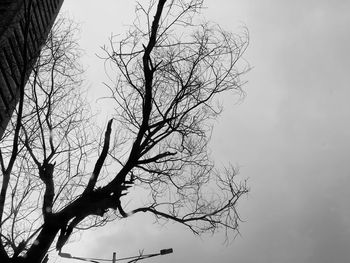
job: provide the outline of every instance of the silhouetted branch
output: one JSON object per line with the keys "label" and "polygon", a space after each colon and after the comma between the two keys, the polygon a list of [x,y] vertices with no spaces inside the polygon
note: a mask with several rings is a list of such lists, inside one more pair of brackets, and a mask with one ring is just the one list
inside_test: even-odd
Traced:
{"label": "silhouetted branch", "polygon": [[95,167],[91,176],[88,184],[85,190],[84,189],[84,194],[91,192],[94,188],[95,186],[106,158],[108,153],[110,142],[111,130],[112,120],[113,122],[112,118],[108,123],[107,128],[105,134],[104,143],[102,151],[97,161],[96,162]]}

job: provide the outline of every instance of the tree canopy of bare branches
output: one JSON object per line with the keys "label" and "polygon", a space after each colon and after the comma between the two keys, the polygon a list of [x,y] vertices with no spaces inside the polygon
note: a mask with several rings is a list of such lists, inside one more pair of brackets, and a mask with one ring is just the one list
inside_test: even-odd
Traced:
{"label": "tree canopy of bare branches", "polygon": [[[224,230],[227,236],[238,231],[239,216],[237,210],[237,201],[248,191],[245,181],[236,181],[237,170],[233,167],[217,168],[211,158],[208,145],[213,122],[221,113],[219,99],[229,91],[242,96],[240,76],[248,70],[241,61],[248,44],[247,32],[238,35],[225,31],[218,25],[197,19],[204,2],[199,0],[151,0],[147,6],[138,3],[136,9],[137,17],[124,36],[111,37],[110,45],[103,48],[107,72],[111,81],[106,84],[111,92],[110,100],[115,104],[114,116],[108,123],[101,141],[93,137],[90,111],[81,93],[82,69],[77,61],[80,55],[74,36],[76,29],[69,23],[59,21],[53,29],[37,62],[10,126],[2,139],[0,156],[2,176],[0,203],[1,232],[0,262],[42,262],[53,245],[60,251],[75,230],[101,225],[111,220],[126,218],[136,213],[145,212],[153,214],[156,220],[174,221],[184,225],[196,234]],[[133,201],[134,194],[144,195],[143,202]]]}

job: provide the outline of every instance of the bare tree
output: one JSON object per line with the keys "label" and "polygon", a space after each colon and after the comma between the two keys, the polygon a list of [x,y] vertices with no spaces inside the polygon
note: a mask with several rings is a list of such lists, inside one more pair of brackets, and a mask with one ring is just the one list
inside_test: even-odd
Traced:
{"label": "bare tree", "polygon": [[[89,123],[89,109],[80,96],[81,70],[76,61],[79,55],[73,36],[74,29],[60,26],[52,32],[33,71],[28,88],[24,92],[11,128],[1,143],[2,193],[0,258],[0,262],[42,262],[53,245],[60,251],[75,230],[103,224],[110,220],[126,218],[136,213],[145,212],[153,214],[156,220],[170,220],[183,224],[196,234],[224,230],[228,236],[230,231],[237,234],[239,218],[236,208],[239,198],[248,191],[245,182],[235,182],[236,171],[232,166],[218,170],[210,158],[208,147],[213,120],[220,114],[221,108],[217,101],[223,93],[231,91],[237,94],[242,94],[240,77],[247,69],[239,64],[248,42],[247,34],[237,35],[224,31],[217,25],[197,20],[196,16],[204,5],[202,0],[151,0],[149,6],[137,5],[137,18],[125,36],[119,39],[113,37],[108,48],[104,48],[106,63],[110,68],[109,75],[112,81],[108,86],[112,95],[110,99],[116,103],[115,116],[109,121],[101,143],[92,140]],[[142,204],[133,199],[133,193],[144,196]]]}
{"label": "bare tree", "polygon": [[[137,5],[137,18],[124,38],[112,37],[109,47],[105,47],[107,68],[112,84],[107,85],[117,106],[115,118],[119,125],[118,134],[122,134],[111,153],[112,158],[121,165],[121,172],[112,180],[111,185],[129,176],[135,187],[146,189],[149,195],[144,204],[137,204],[128,212],[124,211],[122,204],[118,207],[120,214],[124,216],[140,212],[149,212],[154,214],[157,219],[174,220],[187,226],[196,234],[209,231],[214,232],[220,228],[237,231],[239,217],[235,209],[236,203],[241,195],[247,192],[245,182],[237,184],[233,181],[237,171],[231,166],[220,171],[216,169],[208,153],[208,145],[213,121],[222,111],[218,99],[221,94],[230,91],[242,96],[240,76],[248,70],[237,65],[248,44],[248,36],[246,31],[239,35],[235,35],[222,29],[216,24],[196,20],[196,15],[202,9],[203,1],[196,0],[188,1],[162,1],[151,1],[149,6]],[[121,142],[128,152],[119,151]],[[109,190],[108,185],[102,189]]]}
{"label": "bare tree", "polygon": [[61,209],[77,196],[83,187],[83,181],[86,170],[87,158],[93,150],[92,145],[93,141],[89,136],[90,124],[89,120],[91,115],[90,110],[83,97],[83,91],[81,86],[83,69],[78,62],[81,52],[76,41],[79,27],[70,20],[62,17],[57,20],[50,33],[33,68],[26,87],[23,85],[21,98],[11,122],[1,140],[1,149],[0,156],[2,176],[1,209],[1,249],[0,262],[14,262],[24,256],[31,248],[36,246],[35,239],[52,213]]}

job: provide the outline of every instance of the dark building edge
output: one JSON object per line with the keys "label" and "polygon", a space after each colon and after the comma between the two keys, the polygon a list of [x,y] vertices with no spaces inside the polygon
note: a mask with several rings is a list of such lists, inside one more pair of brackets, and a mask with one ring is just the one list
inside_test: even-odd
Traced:
{"label": "dark building edge", "polygon": [[[49,33],[59,12],[64,0],[32,0],[32,8],[30,11],[30,26],[28,32],[26,29],[26,16],[27,12],[26,5],[29,1],[17,0],[0,0],[0,13],[7,14],[0,18],[0,104],[0,137],[2,137],[8,123],[19,99],[19,89],[22,84],[26,82],[32,70],[32,68]],[[25,46],[27,46],[26,52],[23,52]],[[24,68],[24,61],[27,61],[26,66]],[[6,4],[8,9],[6,13]]]}

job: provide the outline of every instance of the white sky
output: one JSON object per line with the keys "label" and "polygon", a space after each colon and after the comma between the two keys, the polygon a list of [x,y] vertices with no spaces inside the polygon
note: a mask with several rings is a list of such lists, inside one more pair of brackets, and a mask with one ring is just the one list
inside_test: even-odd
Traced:
{"label": "white sky", "polygon": [[[224,246],[222,236],[212,236],[195,237],[182,226],[171,224],[162,227],[152,224],[152,218],[143,215],[111,224],[105,228],[84,234],[78,241],[67,246],[65,251],[77,256],[111,258],[113,250],[121,257],[137,254],[139,249],[145,249],[146,253],[169,247],[174,248],[174,254],[149,260],[146,262],[257,263],[344,263],[350,261],[350,211],[348,186],[349,182],[350,130],[349,76],[350,56],[348,49],[350,45],[350,1],[312,0],[207,0],[205,13],[208,18],[217,22],[228,30],[237,31],[243,23],[250,31],[250,46],[245,57],[254,68],[244,78],[249,81],[244,88],[248,95],[242,104],[235,105],[232,101],[224,100],[225,112],[217,124],[213,135],[212,146],[215,158],[220,165],[229,162],[239,165],[241,178],[249,178],[250,194],[240,205],[240,212],[245,222],[241,224],[241,235],[228,246]],[[88,68],[87,75],[92,97],[101,94],[105,78],[102,61],[93,55],[100,52],[99,47],[107,43],[111,33],[123,33],[123,25],[130,23],[134,17],[134,1],[108,0],[93,1],[89,0],[65,0],[63,8],[82,25],[81,47],[87,51],[83,62]],[[65,263],[73,260],[59,260]]]}

